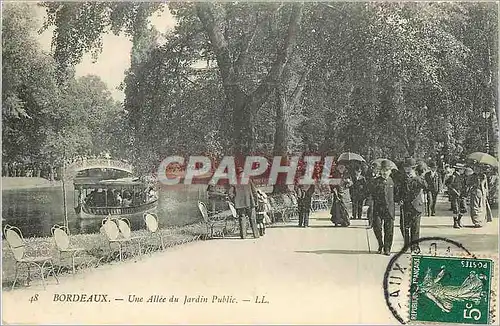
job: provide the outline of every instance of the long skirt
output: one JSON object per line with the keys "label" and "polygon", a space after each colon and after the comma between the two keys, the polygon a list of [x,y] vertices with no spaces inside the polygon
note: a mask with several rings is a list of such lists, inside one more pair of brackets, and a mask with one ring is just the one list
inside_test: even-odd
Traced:
{"label": "long skirt", "polygon": [[480,189],[473,189],[470,194],[470,212],[472,221],[475,226],[483,226],[487,219],[487,215],[488,211],[486,195],[485,197]]}
{"label": "long skirt", "polygon": [[330,211],[332,223],[336,226],[341,225],[339,226],[346,227],[350,225],[349,216],[349,214],[347,208],[342,200],[340,200],[338,196],[334,196],[333,199],[333,203]]}

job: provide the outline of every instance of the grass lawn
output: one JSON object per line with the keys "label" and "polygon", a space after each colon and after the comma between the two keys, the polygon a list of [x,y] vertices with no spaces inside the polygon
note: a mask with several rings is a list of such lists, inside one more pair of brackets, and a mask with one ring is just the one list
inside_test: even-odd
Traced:
{"label": "grass lawn", "polygon": [[[79,269],[92,268],[119,260],[118,249],[117,245],[112,244],[110,249],[107,239],[104,234],[85,234],[71,235],[70,240],[70,248],[81,248],[84,250],[76,257],[76,263]],[[25,238],[27,245],[27,252],[31,257],[42,256],[52,256],[56,271],[60,270],[59,274],[71,272],[71,258],[65,255],[61,258],[52,237],[35,238]],[[205,224],[198,223],[181,227],[164,229],[160,230],[162,234],[164,247],[166,248],[194,241],[207,239],[207,230]],[[3,277],[2,284],[6,289],[10,289],[15,277],[15,260],[6,240],[2,240],[2,269]],[[132,237],[140,237],[140,241],[143,255],[147,254],[153,251],[161,250],[161,241],[159,235],[152,235],[146,230],[132,231]],[[138,246],[133,244],[124,247],[123,261],[129,259],[138,253]],[[16,287],[26,285],[26,268],[22,267],[20,273]],[[35,271],[32,266],[31,270],[32,276]],[[32,278],[39,279],[38,274]]]}

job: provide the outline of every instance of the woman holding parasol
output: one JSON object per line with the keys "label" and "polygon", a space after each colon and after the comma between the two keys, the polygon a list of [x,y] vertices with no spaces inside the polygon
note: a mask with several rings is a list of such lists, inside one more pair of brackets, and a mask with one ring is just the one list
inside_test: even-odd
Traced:
{"label": "woman holding parasol", "polygon": [[332,223],[336,226],[346,227],[350,225],[349,214],[343,199],[344,199],[345,190],[353,185],[352,180],[348,174],[349,170],[345,166],[349,165],[352,169],[366,161],[358,154],[349,152],[347,152],[340,155],[337,161],[337,165],[333,173],[333,178],[337,179],[337,183],[331,186],[333,201],[332,206],[330,211]]}

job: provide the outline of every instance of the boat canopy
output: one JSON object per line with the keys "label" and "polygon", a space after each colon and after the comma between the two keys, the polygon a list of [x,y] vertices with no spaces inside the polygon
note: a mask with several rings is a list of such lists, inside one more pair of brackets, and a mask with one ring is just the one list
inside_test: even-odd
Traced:
{"label": "boat canopy", "polygon": [[140,178],[129,178],[113,179],[101,180],[93,178],[78,178],[74,180],[74,184],[75,188],[96,188],[109,189],[132,188],[138,186],[146,187],[148,185],[138,179]]}

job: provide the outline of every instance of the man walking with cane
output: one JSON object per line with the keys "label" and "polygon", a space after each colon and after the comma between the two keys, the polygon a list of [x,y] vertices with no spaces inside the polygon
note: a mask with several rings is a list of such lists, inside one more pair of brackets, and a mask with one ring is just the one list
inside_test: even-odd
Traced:
{"label": "man walking with cane", "polygon": [[[404,163],[405,178],[403,182],[402,191],[402,197],[403,213],[400,219],[400,227],[404,240],[405,247],[419,238],[420,230],[420,222],[422,213],[424,210],[423,193],[427,188],[427,184],[423,178],[416,175],[415,169],[417,165],[416,161],[412,158],[407,158]],[[413,245],[411,250],[419,253],[419,249],[418,245]]]}
{"label": "man walking with cane", "polygon": [[394,190],[394,182],[390,176],[391,172],[390,162],[386,160],[383,160],[380,165],[380,174],[369,183],[369,192],[373,200],[373,216],[372,227],[378,242],[378,254],[390,255],[390,253],[393,241],[393,233],[395,213]]}

